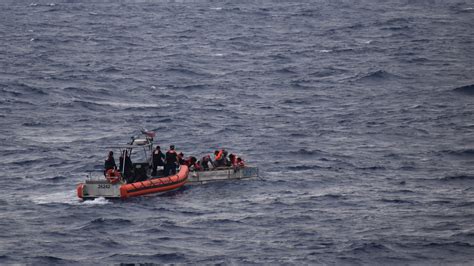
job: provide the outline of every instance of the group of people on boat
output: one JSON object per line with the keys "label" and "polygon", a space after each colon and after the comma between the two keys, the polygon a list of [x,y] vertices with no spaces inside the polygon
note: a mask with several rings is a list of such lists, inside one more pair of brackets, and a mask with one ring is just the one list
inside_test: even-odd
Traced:
{"label": "group of people on boat", "polygon": [[107,159],[105,160],[104,167],[104,174],[105,176],[112,175],[118,175],[118,169],[120,169],[124,171],[124,176],[127,177],[131,176],[132,172],[132,162],[129,155],[127,151],[124,151],[119,158],[119,168],[117,166],[115,162],[113,151],[109,151]]}
{"label": "group of people on boat", "polygon": [[[158,173],[158,167],[163,168],[163,176],[167,176],[175,174],[177,169],[180,165],[187,165],[191,170],[198,171],[206,171],[214,169],[221,169],[231,167],[235,169],[246,167],[242,158],[237,156],[234,154],[229,154],[225,149],[215,150],[213,160],[210,155],[203,156],[199,161],[196,157],[192,156],[185,158],[182,152],[178,153],[175,149],[175,145],[170,145],[169,150],[165,153],[162,152],[160,146],[156,146],[152,153],[151,164],[151,175],[155,177]],[[119,160],[120,166],[120,171],[123,171],[123,174],[126,180],[132,175],[132,162],[127,151],[123,151]],[[112,150],[110,151],[104,165],[104,174],[107,178],[111,173],[118,174],[117,168]]]}
{"label": "group of people on boat", "polygon": [[214,160],[212,160],[210,155],[203,156],[200,160],[193,156],[185,158],[182,152],[179,153],[175,151],[175,146],[171,145],[169,150],[164,155],[161,151],[160,145],[156,147],[153,153],[152,164],[152,176],[156,175],[158,166],[163,166],[163,175],[166,176],[171,175],[176,173],[176,169],[181,165],[187,165],[191,170],[198,171],[206,171],[212,169],[217,169],[227,167],[241,168],[245,166],[243,159],[233,154],[230,154],[224,149],[214,151]]}

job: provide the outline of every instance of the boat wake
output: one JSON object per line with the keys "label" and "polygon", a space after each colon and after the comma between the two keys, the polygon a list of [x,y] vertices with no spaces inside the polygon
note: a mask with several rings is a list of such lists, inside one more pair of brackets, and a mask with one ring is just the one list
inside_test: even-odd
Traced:
{"label": "boat wake", "polygon": [[81,202],[75,197],[75,190],[66,190],[68,191],[63,191],[59,192],[40,195],[32,196],[30,198],[34,203],[39,205],[50,204],[54,204],[58,203],[63,204],[77,205]]}

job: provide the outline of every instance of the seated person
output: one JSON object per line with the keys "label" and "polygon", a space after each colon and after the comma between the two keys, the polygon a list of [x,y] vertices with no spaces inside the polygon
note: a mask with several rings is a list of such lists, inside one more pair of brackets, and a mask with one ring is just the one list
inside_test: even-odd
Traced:
{"label": "seated person", "polygon": [[238,157],[237,160],[237,167],[242,168],[246,167],[245,166],[245,164],[242,158]]}
{"label": "seated person", "polygon": [[237,156],[233,155],[235,154],[231,154],[230,153],[228,162],[227,166],[231,166],[233,167],[237,166]]}
{"label": "seated person", "polygon": [[215,158],[215,160],[213,162],[214,167],[222,167],[226,166],[226,159],[224,155],[224,151],[222,148],[221,150],[217,150],[214,152]]}
{"label": "seated person", "polygon": [[191,170],[198,171],[204,171],[203,167],[202,169],[201,161],[198,161],[193,165]]}
{"label": "seated person", "polygon": [[202,158],[200,162],[200,165],[202,170],[205,171],[209,170],[209,168],[210,156],[208,155],[203,157]]}

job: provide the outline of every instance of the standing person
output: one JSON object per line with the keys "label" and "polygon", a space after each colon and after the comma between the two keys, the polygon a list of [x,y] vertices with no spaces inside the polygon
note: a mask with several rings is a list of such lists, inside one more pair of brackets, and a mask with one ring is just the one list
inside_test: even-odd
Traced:
{"label": "standing person", "polygon": [[165,160],[164,175],[167,176],[168,176],[172,174],[176,174],[176,169],[178,160],[178,156],[175,150],[175,146],[174,145],[170,145],[170,149],[167,151]]}
{"label": "standing person", "polygon": [[132,162],[128,154],[127,150],[125,150],[126,151],[123,151],[122,155],[119,159],[120,161],[120,171],[123,171],[123,175],[125,179],[127,182],[128,184],[129,180],[131,182],[134,180],[131,180],[132,176]]}
{"label": "standing person", "polygon": [[107,171],[111,169],[116,169],[117,167],[113,156],[113,152],[111,151],[110,150],[107,158],[104,163],[104,176],[105,176]]}
{"label": "standing person", "polygon": [[186,160],[184,159],[184,155],[181,151],[178,155],[178,161],[179,165],[185,164]]}
{"label": "standing person", "polygon": [[164,166],[164,162],[165,156],[162,152],[161,153],[160,146],[156,146],[155,150],[153,151],[152,162],[152,171],[151,175],[154,176],[157,174],[157,167],[160,166]]}

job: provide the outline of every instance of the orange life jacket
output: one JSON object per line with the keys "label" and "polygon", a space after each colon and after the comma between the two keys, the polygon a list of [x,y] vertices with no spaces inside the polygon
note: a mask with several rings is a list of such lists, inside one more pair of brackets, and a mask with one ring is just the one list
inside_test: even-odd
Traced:
{"label": "orange life jacket", "polygon": [[223,150],[221,149],[216,156],[215,160],[217,161],[222,159],[223,155]]}

